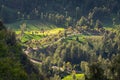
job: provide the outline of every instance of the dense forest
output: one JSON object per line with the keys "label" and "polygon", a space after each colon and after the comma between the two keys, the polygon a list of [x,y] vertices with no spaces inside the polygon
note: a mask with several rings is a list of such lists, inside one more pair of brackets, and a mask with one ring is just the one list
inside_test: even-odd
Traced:
{"label": "dense forest", "polygon": [[120,0],[0,0],[0,80],[120,80],[120,4]]}
{"label": "dense forest", "polygon": [[74,20],[76,21],[82,16],[87,16],[89,13],[89,16],[96,20],[97,19],[99,19],[105,21],[107,20],[112,21],[112,17],[113,19],[114,17],[119,19],[120,15],[120,4],[119,6],[120,1],[118,0],[96,0],[98,1],[92,0],[53,0],[49,1],[37,0],[19,0],[14,1],[12,0],[1,0],[0,3],[0,16],[2,20],[6,22],[10,22],[23,19],[36,19],[47,20],[52,21],[49,19],[53,18],[60,20],[64,18],[68,18],[68,17],[72,18],[73,22]]}
{"label": "dense forest", "polygon": [[24,55],[22,51],[21,46],[16,40],[15,33],[11,31],[6,29],[6,27],[2,24],[4,23],[0,22],[0,79],[3,80],[38,80],[39,78],[43,79],[42,78],[37,68],[35,67],[34,66],[27,58],[26,55]]}

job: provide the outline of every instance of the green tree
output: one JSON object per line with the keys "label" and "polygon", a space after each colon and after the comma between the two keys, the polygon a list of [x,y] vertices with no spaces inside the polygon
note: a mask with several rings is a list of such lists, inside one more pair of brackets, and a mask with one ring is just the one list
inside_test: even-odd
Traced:
{"label": "green tree", "polygon": [[4,26],[2,21],[0,21],[0,30],[6,30],[6,27]]}
{"label": "green tree", "polygon": [[101,66],[100,63],[95,62],[91,64],[90,64],[89,68],[90,72],[90,75],[86,78],[89,78],[86,80],[106,80],[106,77],[104,75],[104,71]]}
{"label": "green tree", "polygon": [[81,7],[76,7],[76,21],[78,19],[78,15],[80,8]]}
{"label": "green tree", "polygon": [[82,71],[83,72],[88,75],[90,74],[89,71],[89,63],[84,61],[81,61],[80,67]]}
{"label": "green tree", "polygon": [[67,27],[71,24],[72,18],[70,16],[66,18],[66,21],[65,26]]}
{"label": "green tree", "polygon": [[45,13],[41,12],[41,20],[44,19],[44,14]]}
{"label": "green tree", "polygon": [[77,35],[76,40],[77,41],[79,41],[79,37]]}
{"label": "green tree", "polygon": [[103,25],[101,21],[100,20],[96,20],[96,22],[95,27],[99,29],[103,27]]}
{"label": "green tree", "polygon": [[24,24],[20,25],[21,32],[21,36],[25,35],[24,34],[24,32],[26,28],[26,23],[22,23]]}
{"label": "green tree", "polygon": [[112,62],[112,66],[111,70],[114,76],[113,75],[114,80],[119,80],[120,78],[120,54],[118,54],[113,58]]}
{"label": "green tree", "polygon": [[77,22],[77,26],[83,26],[87,25],[87,20],[83,15],[80,20]]}
{"label": "green tree", "polygon": [[112,20],[112,21],[114,27],[116,23],[116,19],[114,17]]}
{"label": "green tree", "polygon": [[13,46],[11,45],[15,45],[16,44],[16,40],[15,33],[9,30],[9,31],[6,32],[9,34],[7,34],[5,39],[7,44]]}

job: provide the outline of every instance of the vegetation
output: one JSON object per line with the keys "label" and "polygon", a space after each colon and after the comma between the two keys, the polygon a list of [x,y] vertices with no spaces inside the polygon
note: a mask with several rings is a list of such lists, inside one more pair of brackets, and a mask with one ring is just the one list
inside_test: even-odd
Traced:
{"label": "vegetation", "polygon": [[85,80],[85,78],[84,74],[76,74],[75,77],[75,79],[74,79],[73,75],[70,75],[66,77],[63,79],[62,80]]}
{"label": "vegetation", "polygon": [[[58,80],[119,80],[120,78],[120,20],[120,1],[118,0],[68,0],[70,1],[64,0],[50,0],[52,1],[46,0],[47,1],[39,0],[20,0],[22,1],[16,0],[17,1],[9,0],[0,0],[0,19],[3,21],[0,21],[0,80]],[[5,25],[1,22],[5,22]]]}
{"label": "vegetation", "polygon": [[37,80],[41,77],[42,80],[42,78],[37,69],[37,67],[36,69],[33,65],[27,58],[23,53],[21,47],[22,46],[18,44],[20,43],[17,43],[15,36],[15,35],[12,31],[5,29],[4,25],[3,25],[1,21],[0,24],[1,22],[0,27],[1,27],[0,34],[0,47],[1,45],[0,50],[0,79],[3,80],[7,79],[12,80]]}

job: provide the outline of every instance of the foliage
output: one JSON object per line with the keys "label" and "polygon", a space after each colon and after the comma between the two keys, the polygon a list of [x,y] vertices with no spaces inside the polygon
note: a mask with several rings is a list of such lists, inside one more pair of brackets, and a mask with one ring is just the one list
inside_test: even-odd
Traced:
{"label": "foliage", "polygon": [[[16,21],[16,23],[7,24],[9,28],[16,30],[16,34],[10,30],[8,30],[0,21],[0,76],[0,80],[7,80],[5,79],[14,80],[40,80],[38,79],[47,80],[59,80],[62,78],[72,79],[74,80],[79,77],[82,77],[83,80],[120,80],[120,55],[119,57],[120,49],[120,26],[116,27],[111,27],[115,29],[103,28],[103,24],[106,25],[108,21],[109,24],[113,22],[112,26],[116,26],[120,20],[120,1],[118,0],[68,0],[70,1],[64,0],[53,0],[49,1],[37,0],[31,1],[33,0],[15,0],[17,1],[9,0],[4,0],[6,1],[0,0],[0,18],[7,23]],[[23,54],[21,47],[27,54]],[[18,41],[22,43],[22,47],[18,42]],[[32,61],[36,67],[31,63]],[[39,75],[42,74],[43,78]],[[59,27],[65,27],[63,28],[57,28]],[[15,37],[17,33],[17,38]],[[74,73],[71,75],[69,74]],[[20,30],[21,27],[21,32]]]}
{"label": "foliage", "polygon": [[18,44],[15,37],[15,35],[12,31],[8,30],[0,30],[0,80],[6,80],[4,79],[8,80],[6,79],[13,80],[39,80],[37,79],[41,77],[38,77],[39,73],[37,70],[31,63],[23,53],[20,44],[19,46],[19,42]]}
{"label": "foliage", "polygon": [[[120,1],[118,0],[111,0],[107,1],[103,0],[97,0],[97,2],[93,0],[89,0],[85,1],[81,0],[80,2],[79,0],[71,1],[73,0],[67,1],[68,0],[62,1],[57,0],[49,1],[36,0],[33,2],[32,0],[28,1],[30,0],[23,1],[25,0],[18,1],[20,0],[13,1],[11,0],[7,1],[9,0],[5,1],[0,1],[0,6],[1,4],[0,11],[0,16],[2,20],[8,23],[11,22],[18,20],[25,20],[38,19],[42,21],[46,21],[59,25],[66,26],[64,25],[68,26],[68,23],[70,26],[72,22],[74,24],[80,17],[85,16],[86,16],[90,13],[92,13],[92,19],[97,20],[99,17],[99,20],[105,22],[107,19],[109,23],[111,20],[112,22],[113,15],[116,14],[118,14],[114,17],[118,17],[120,16],[119,13],[120,7],[119,5]],[[71,17],[71,21],[67,19],[67,18]],[[29,4],[32,3],[32,5]],[[66,4],[68,5],[65,5]],[[53,5],[55,6],[52,6]],[[112,14],[109,14],[110,13]]]}
{"label": "foliage", "polygon": [[98,28],[98,29],[103,27],[102,23],[98,20],[96,20],[96,24],[95,27]]}
{"label": "foliage", "polygon": [[83,26],[87,25],[87,20],[83,15],[80,20],[77,22],[77,26]]}

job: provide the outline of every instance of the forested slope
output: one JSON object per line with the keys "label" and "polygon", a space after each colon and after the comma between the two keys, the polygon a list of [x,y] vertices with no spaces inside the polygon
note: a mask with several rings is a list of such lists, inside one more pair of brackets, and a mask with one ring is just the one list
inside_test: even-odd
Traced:
{"label": "forested slope", "polygon": [[26,55],[24,55],[22,51],[21,46],[16,40],[16,38],[15,33],[11,31],[6,29],[3,24],[4,23],[0,22],[0,80],[43,80],[40,74],[39,73],[38,69],[35,67],[34,66],[27,58]]}
{"label": "forested slope", "polygon": [[[86,0],[49,0],[51,1],[47,0],[43,1],[44,0],[14,0],[1,0],[0,3],[0,16],[3,21],[7,22],[11,22],[22,19],[34,19],[49,20],[52,16],[55,20],[56,18],[59,19],[59,18],[61,19],[65,17],[65,20],[67,17],[71,17],[73,20],[77,20],[82,16],[87,16],[90,12],[90,15],[93,15],[93,19],[97,19],[95,18],[102,20],[109,20],[109,18],[112,22],[112,18],[115,17],[119,19],[120,15],[120,1],[118,0]],[[55,22],[57,21],[52,20]],[[114,16],[115,15],[117,16]]]}
{"label": "forested slope", "polygon": [[[66,77],[71,77],[71,79],[75,80],[78,78],[77,75],[83,75],[81,79],[88,80],[119,80],[120,78],[120,20],[120,0],[0,0],[0,19],[8,25],[8,28],[15,30],[16,34],[10,30],[5,27],[1,21],[0,24],[0,80],[7,80],[9,77],[9,80],[49,80],[60,80]],[[24,52],[23,54],[22,49]]]}

